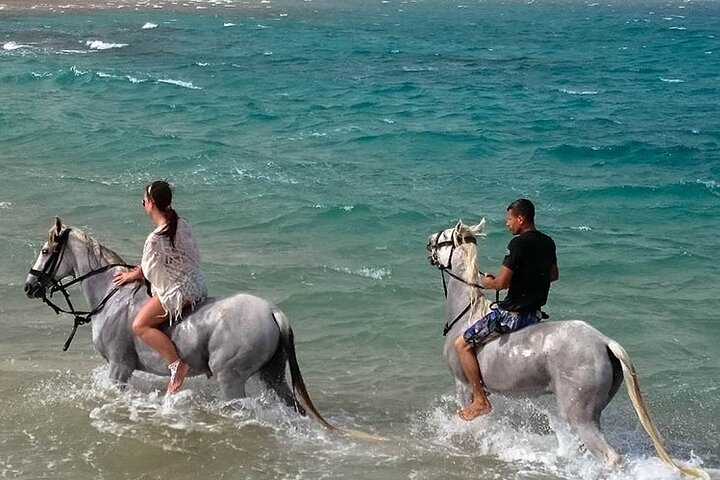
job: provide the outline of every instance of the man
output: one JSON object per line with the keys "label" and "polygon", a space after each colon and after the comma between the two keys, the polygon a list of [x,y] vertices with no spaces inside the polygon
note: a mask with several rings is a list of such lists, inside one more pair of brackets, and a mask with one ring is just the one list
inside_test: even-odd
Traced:
{"label": "man", "polygon": [[484,288],[497,290],[508,289],[506,297],[484,317],[471,326],[454,342],[459,360],[472,391],[472,402],[457,413],[461,418],[468,421],[489,413],[492,408],[485,390],[475,352],[476,348],[484,344],[494,332],[501,333],[511,332],[540,321],[541,317],[540,309],[546,302],[551,282],[559,278],[555,243],[549,236],[537,230],[534,223],[535,209],[533,203],[526,199],[518,199],[507,207],[506,224],[513,237],[510,241],[498,276],[486,275],[480,281]]}

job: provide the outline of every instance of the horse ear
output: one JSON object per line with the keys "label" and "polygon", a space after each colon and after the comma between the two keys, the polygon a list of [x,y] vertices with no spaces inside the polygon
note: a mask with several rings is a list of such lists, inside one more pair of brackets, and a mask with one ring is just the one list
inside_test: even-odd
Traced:
{"label": "horse ear", "polygon": [[457,223],[453,229],[453,238],[456,239],[456,237],[459,237],[460,232],[465,226],[460,218]]}
{"label": "horse ear", "polygon": [[55,219],[55,225],[56,233],[59,235],[61,233],[62,229],[62,222],[60,218],[56,216]]}
{"label": "horse ear", "polygon": [[485,218],[482,218],[480,222],[478,224],[469,227],[472,233],[477,236],[478,235],[484,235],[485,226],[486,222]]}

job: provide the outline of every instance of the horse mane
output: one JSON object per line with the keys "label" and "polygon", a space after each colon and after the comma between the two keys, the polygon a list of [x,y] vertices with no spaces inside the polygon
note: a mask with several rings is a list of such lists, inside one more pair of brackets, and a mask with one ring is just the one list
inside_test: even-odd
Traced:
{"label": "horse mane", "polygon": [[[87,250],[88,256],[97,259],[98,261],[103,260],[108,264],[125,263],[121,257],[115,252],[102,244],[90,235],[79,228],[72,227],[71,233],[86,246]],[[48,232],[48,243],[51,245],[55,244],[59,235],[54,225]]]}
{"label": "horse mane", "polygon": [[[465,264],[465,271],[462,277],[470,284],[480,284],[480,272],[477,265],[477,248],[475,243],[464,241],[467,237],[476,238],[476,237],[470,228],[460,221],[453,232],[453,242],[457,252],[463,255]],[[468,285],[468,294],[470,301],[470,319],[477,319],[476,311],[481,310],[480,316],[484,316],[489,308],[489,303],[482,294],[481,289]]]}

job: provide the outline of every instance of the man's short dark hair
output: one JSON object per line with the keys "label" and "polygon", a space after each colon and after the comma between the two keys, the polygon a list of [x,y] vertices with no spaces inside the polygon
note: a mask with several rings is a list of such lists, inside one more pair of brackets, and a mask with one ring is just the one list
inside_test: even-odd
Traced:
{"label": "man's short dark hair", "polygon": [[522,215],[527,221],[534,223],[535,211],[534,205],[531,201],[527,199],[522,198],[516,200],[509,204],[506,210],[511,211],[512,210],[514,214],[518,216]]}

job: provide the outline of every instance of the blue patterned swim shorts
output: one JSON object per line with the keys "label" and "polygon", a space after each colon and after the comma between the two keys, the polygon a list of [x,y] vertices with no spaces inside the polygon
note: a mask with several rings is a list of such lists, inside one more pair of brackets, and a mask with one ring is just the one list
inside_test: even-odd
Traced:
{"label": "blue patterned swim shorts", "polygon": [[477,347],[485,343],[493,333],[502,334],[518,330],[526,326],[538,323],[541,319],[540,312],[532,312],[519,314],[507,311],[497,306],[493,306],[488,314],[476,322],[464,332],[463,337],[467,343]]}

